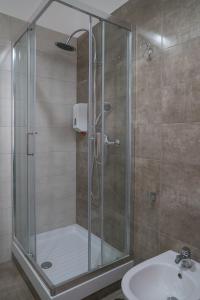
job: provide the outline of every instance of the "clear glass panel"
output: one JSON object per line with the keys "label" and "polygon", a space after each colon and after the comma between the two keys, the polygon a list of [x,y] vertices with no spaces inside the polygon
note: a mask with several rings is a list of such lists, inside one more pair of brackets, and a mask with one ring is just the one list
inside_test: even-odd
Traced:
{"label": "clear glass panel", "polygon": [[29,244],[31,256],[36,260],[36,225],[35,202],[35,138],[37,134],[35,130],[35,103],[36,99],[35,90],[36,86],[35,85],[36,58],[36,43],[35,28],[33,28],[28,31],[28,37],[29,39],[28,43],[29,47],[29,68],[28,73],[29,71],[28,90],[28,132],[30,133],[29,138],[31,139],[30,144],[31,149],[30,150],[34,155],[28,155],[28,188],[29,210]]}
{"label": "clear glass panel", "polygon": [[[14,48],[15,120],[14,183],[15,213],[15,235],[27,252],[37,256],[36,262],[45,280],[52,289],[74,278],[117,260],[127,254],[127,198],[128,106],[128,33],[120,27],[106,23],[66,6],[53,2],[38,20],[36,27],[36,44],[34,30],[26,33]],[[87,132],[76,132],[73,127],[73,107],[79,103],[87,105]],[[58,14],[66,28],[60,28],[55,19],[51,29],[44,28],[46,20]],[[63,44],[69,52],[55,46],[56,42],[65,43],[71,34],[70,48]],[[80,20],[84,27],[65,18],[68,14],[73,19]],[[50,270],[42,267],[46,260],[54,265]]]}
{"label": "clear glass panel", "polygon": [[14,197],[15,219],[15,235],[18,240],[24,248],[26,252],[29,252],[28,233],[28,184],[27,173],[28,167],[27,152],[27,118],[28,96],[28,36],[26,32],[24,35],[15,46],[13,54],[14,72],[14,118]]}
{"label": "clear glass panel", "polygon": [[91,171],[89,175],[91,178],[91,196],[89,200],[89,203],[91,207],[90,216],[90,225],[91,223],[90,233],[91,263],[91,268],[94,269],[101,266],[101,226],[102,222],[101,207],[101,121],[102,117],[101,108],[101,93],[102,75],[101,77],[102,69],[101,44],[102,26],[100,22],[95,18],[91,18],[91,51],[90,55],[92,76],[91,81],[91,85],[90,87],[92,96],[90,105],[91,109],[91,116],[90,120],[91,124],[91,141],[88,141],[92,144],[91,153],[89,153],[89,158],[91,161]]}
{"label": "clear glass panel", "polygon": [[[60,285],[64,282],[88,272],[90,262],[88,246],[90,227],[88,215],[88,155],[88,136],[86,131],[82,132],[80,128],[75,130],[74,126],[73,112],[80,104],[87,108],[84,120],[87,124],[87,113],[89,97],[88,87],[89,77],[89,16],[71,8],[54,1],[37,21],[36,30],[36,116],[35,129],[37,133],[35,141],[36,153],[35,157],[36,171],[35,177],[36,189],[35,199],[36,205],[36,218],[37,262],[42,272],[54,286]],[[66,28],[59,28],[55,18],[51,29],[42,27],[49,18],[58,14]],[[48,260],[54,266],[49,270],[42,267],[48,256]],[[64,50],[64,46],[69,36],[71,37],[68,47]],[[72,22],[72,18],[81,21],[82,26],[77,22]],[[55,43],[63,43],[63,48],[57,47]],[[93,112],[89,115],[93,117]]]}
{"label": "clear glass panel", "polygon": [[102,169],[103,175],[102,183],[103,185],[102,200],[103,214],[102,212],[103,223],[102,227],[104,243],[102,248],[103,264],[108,264],[122,257],[127,254],[127,228],[127,175],[127,163],[129,150],[128,137],[129,128],[128,115],[128,64],[128,33],[127,31],[109,23],[104,23],[103,38],[104,39],[103,56],[103,78],[104,82],[103,86],[102,103],[103,124],[102,128],[103,134],[103,165]]}
{"label": "clear glass panel", "polygon": [[[31,103],[34,97],[33,94],[33,90],[30,84],[30,65],[34,64],[34,56],[31,50],[35,50],[32,44],[34,41],[34,31],[27,31],[16,44],[13,50],[13,73],[14,95],[14,140],[13,169],[14,181],[13,185],[14,201],[14,215],[15,235],[17,239],[26,252],[33,257],[35,256],[35,232],[34,227],[35,219],[33,203],[35,202],[30,200],[34,195],[32,194],[33,188],[33,177],[30,176],[34,170],[32,162],[33,158],[33,150],[32,143],[33,135],[31,131],[31,120],[33,117],[32,105]],[[28,157],[29,151],[31,151],[31,155]]]}
{"label": "clear glass panel", "polygon": [[129,96],[128,52],[129,32],[119,27],[106,22],[96,22],[96,18],[92,18],[92,28],[91,49],[90,58],[93,57],[91,72],[92,72],[91,85],[91,113],[90,121],[91,129],[89,142],[91,146],[89,157],[91,161],[91,170],[89,174],[91,177],[91,188],[89,184],[89,192],[91,190],[91,197],[89,197],[90,211],[90,248],[91,268],[94,269],[113,262],[127,255],[128,253],[128,242],[127,238],[129,230],[128,217],[128,195],[127,182],[128,178],[129,132]]}

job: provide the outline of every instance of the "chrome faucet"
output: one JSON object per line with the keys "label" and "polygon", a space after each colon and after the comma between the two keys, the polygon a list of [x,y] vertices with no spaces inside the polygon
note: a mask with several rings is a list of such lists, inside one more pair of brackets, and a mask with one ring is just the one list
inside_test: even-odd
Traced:
{"label": "chrome faucet", "polygon": [[175,263],[178,264],[181,262],[181,267],[187,269],[188,269],[192,267],[192,263],[191,258],[192,254],[190,248],[186,247],[183,247],[180,252],[181,253],[177,255],[175,259]]}

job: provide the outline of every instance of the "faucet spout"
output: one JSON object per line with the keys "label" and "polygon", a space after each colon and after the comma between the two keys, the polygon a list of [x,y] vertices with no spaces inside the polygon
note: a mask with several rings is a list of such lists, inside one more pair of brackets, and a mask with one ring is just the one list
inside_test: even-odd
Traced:
{"label": "faucet spout", "polygon": [[178,264],[181,262],[181,267],[188,269],[192,267],[191,254],[191,250],[187,247],[183,247],[180,252],[181,253],[177,255],[175,259],[175,263]]}
{"label": "faucet spout", "polygon": [[175,259],[175,263],[178,264],[179,264],[182,259],[182,256],[181,255],[177,255]]}

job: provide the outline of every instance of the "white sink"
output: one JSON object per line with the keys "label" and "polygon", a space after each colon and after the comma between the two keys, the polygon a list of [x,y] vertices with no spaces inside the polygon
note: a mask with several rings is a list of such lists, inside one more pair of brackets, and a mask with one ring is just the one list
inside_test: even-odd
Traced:
{"label": "white sink", "polygon": [[123,278],[122,283],[122,289],[125,297],[129,300],[200,300],[200,264],[194,261],[191,269],[183,269],[175,263],[175,258],[177,253],[173,251],[167,251],[167,252],[146,261],[134,267],[127,272]]}

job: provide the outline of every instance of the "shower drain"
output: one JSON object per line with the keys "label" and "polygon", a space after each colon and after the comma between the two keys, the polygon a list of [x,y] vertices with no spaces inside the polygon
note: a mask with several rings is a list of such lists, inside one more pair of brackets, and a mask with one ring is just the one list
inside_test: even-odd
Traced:
{"label": "shower drain", "polygon": [[[52,263],[49,261],[45,261],[47,262],[43,262],[41,265],[41,268],[44,269],[48,269],[52,267]],[[171,300],[171,299],[170,298],[170,300]],[[172,298],[172,300],[173,300],[173,299]]]}
{"label": "shower drain", "polygon": [[178,298],[171,296],[172,297],[168,297],[167,300],[178,300]]}

